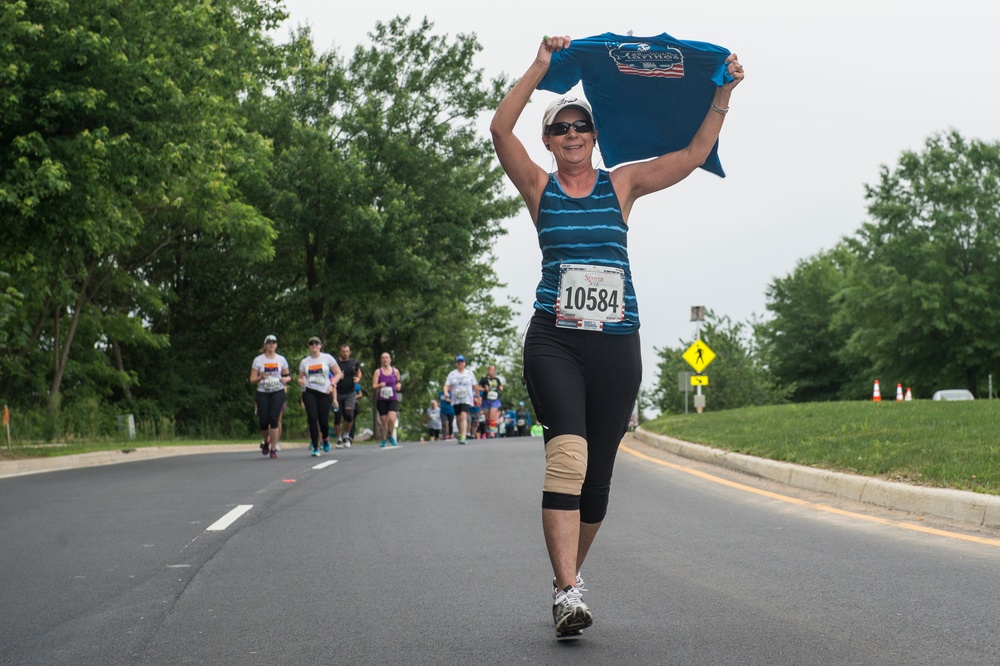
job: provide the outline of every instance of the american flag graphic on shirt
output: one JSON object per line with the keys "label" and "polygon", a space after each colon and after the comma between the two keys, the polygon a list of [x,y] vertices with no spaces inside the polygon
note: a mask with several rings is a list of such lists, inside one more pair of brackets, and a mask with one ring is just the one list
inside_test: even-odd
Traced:
{"label": "american flag graphic on shirt", "polygon": [[646,77],[669,78],[684,78],[684,58],[682,52],[676,48],[659,45],[653,45],[643,42],[635,43],[608,43],[609,56],[614,60],[619,71],[625,74]]}

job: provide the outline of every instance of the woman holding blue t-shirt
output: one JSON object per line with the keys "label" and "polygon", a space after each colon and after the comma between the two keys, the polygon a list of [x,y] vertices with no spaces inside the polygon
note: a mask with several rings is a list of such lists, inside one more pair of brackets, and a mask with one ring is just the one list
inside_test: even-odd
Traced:
{"label": "woman holding blue t-shirt", "polygon": [[[541,140],[554,159],[555,172],[550,174],[535,163],[513,130],[531,95],[548,71],[553,53],[570,47],[569,37],[545,37],[526,75],[519,79],[497,109],[491,125],[494,146],[502,167],[521,195],[537,231],[542,254],[542,273],[524,346],[524,376],[537,421],[544,425],[546,469],[542,501],[543,530],[554,574],[553,613],[558,638],[575,636],[592,623],[592,613],[582,600],[581,567],[606,514],[614,461],[620,440],[625,433],[641,380],[638,310],[627,255],[627,222],[636,199],[680,182],[705,162],[718,138],[733,89],[743,78],[743,69],[734,54],[725,58],[725,68],[732,80],[716,89],[711,105],[705,107],[702,124],[687,147],[646,161],[624,165],[610,172],[592,166],[598,133],[590,105],[581,98],[564,98],[549,105],[543,115]],[[634,104],[636,100],[623,99],[620,104]]]}

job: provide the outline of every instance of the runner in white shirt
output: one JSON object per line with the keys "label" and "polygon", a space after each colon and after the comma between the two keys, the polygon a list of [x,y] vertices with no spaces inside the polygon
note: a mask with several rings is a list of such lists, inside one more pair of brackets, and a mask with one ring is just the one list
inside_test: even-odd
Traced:
{"label": "runner in white shirt", "polygon": [[263,344],[263,352],[253,360],[249,380],[253,384],[257,384],[256,399],[258,418],[263,441],[261,445],[262,453],[276,459],[279,436],[280,416],[285,403],[285,387],[290,380],[289,365],[285,357],[276,353],[277,341],[275,335],[267,335]]}
{"label": "runner in white shirt", "polygon": [[454,408],[459,428],[459,436],[458,443],[464,445],[469,426],[468,421],[468,412],[473,403],[478,390],[477,381],[474,374],[466,368],[466,361],[464,355],[459,355],[455,357],[456,369],[451,371],[446,378],[443,388],[446,400],[450,400]]}
{"label": "runner in white shirt", "polygon": [[336,360],[330,355],[322,352],[322,341],[316,336],[309,339],[310,354],[299,363],[298,381],[302,389],[302,403],[307,413],[311,442],[310,448],[313,456],[320,456],[320,446],[323,451],[329,451],[329,416],[332,407],[337,404],[334,387],[343,375]]}

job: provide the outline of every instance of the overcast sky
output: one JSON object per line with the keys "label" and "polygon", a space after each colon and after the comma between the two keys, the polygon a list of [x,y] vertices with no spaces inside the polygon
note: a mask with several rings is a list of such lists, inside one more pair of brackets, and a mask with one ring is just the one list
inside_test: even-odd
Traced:
{"label": "overcast sky", "polygon": [[[484,3],[453,0],[338,2],[327,0],[286,0],[290,26],[310,24],[318,51],[336,50],[346,59],[376,25],[397,16],[411,16],[416,24],[426,15],[440,35],[475,34],[483,48],[476,61],[490,79],[501,74],[520,77],[532,61],[542,35],[567,34],[576,39],[608,32],[646,36],[667,33],[678,39],[712,42],[737,53],[748,78],[735,90],[720,141],[720,157],[728,177],[721,179],[700,169],[678,185],[638,201],[630,215],[629,249],[642,323],[644,386],[655,383],[656,348],[684,346],[693,340],[690,306],[703,305],[738,322],[766,316],[765,292],[772,279],[790,274],[797,262],[830,248],[842,237],[852,235],[865,219],[864,184],[876,184],[880,166],[895,167],[903,150],[921,150],[928,136],[954,128],[967,138],[1000,141],[1000,99],[996,50],[1000,3],[993,0],[846,0],[805,2],[716,0],[702,3],[545,3],[511,0]],[[526,325],[539,272],[540,253],[530,218],[525,213],[504,222],[509,234],[496,246],[496,273],[509,286],[497,295],[502,303],[510,293],[521,300],[518,329]],[[555,94],[539,90],[521,119],[516,131],[538,163],[548,169],[551,161],[537,136],[540,113]],[[481,124],[487,136],[488,117]]]}

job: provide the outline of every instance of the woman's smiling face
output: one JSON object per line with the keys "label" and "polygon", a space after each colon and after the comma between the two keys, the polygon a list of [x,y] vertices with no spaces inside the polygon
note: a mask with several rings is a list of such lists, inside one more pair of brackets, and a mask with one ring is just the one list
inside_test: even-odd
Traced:
{"label": "woman's smiling face", "polygon": [[596,131],[588,132],[580,132],[572,125],[582,120],[590,124],[590,117],[581,109],[577,107],[569,107],[559,112],[554,119],[552,124],[563,123],[569,123],[569,130],[564,134],[549,134],[542,137],[547,146],[557,158],[561,158],[571,161],[577,161],[583,156],[589,159],[595,145]]}

